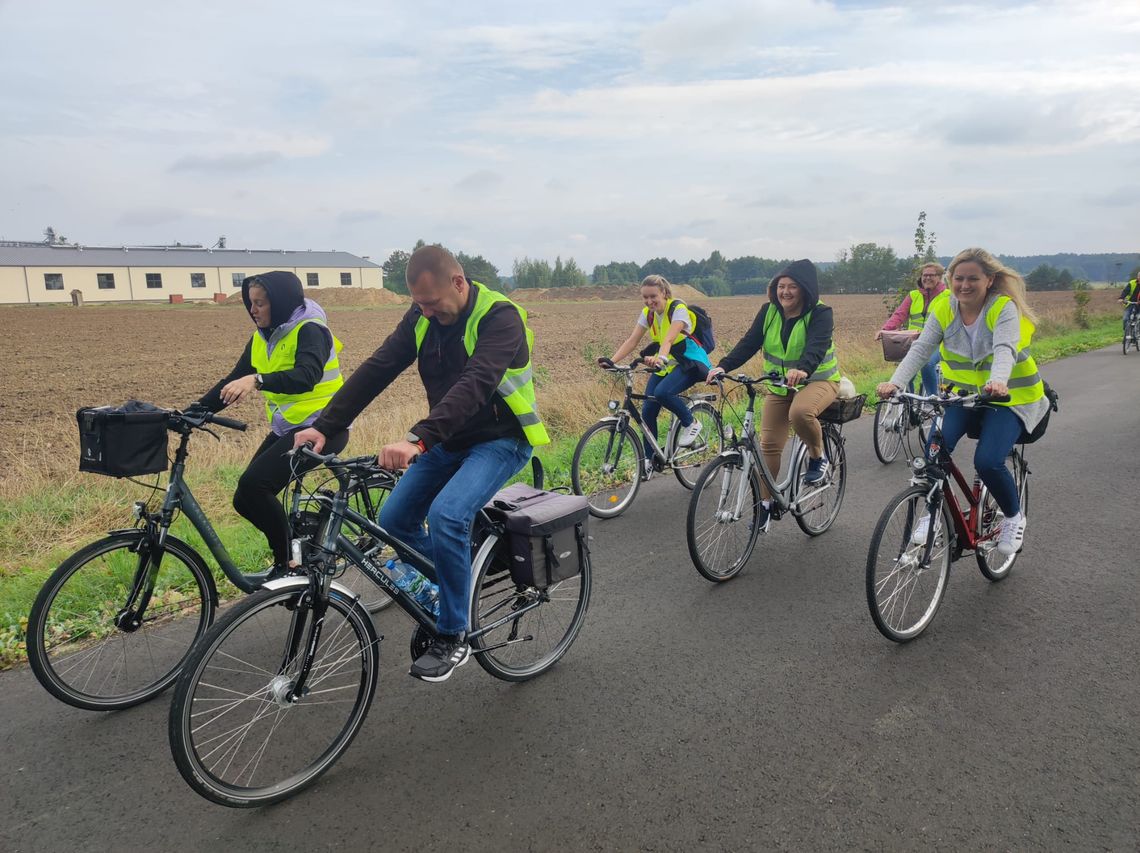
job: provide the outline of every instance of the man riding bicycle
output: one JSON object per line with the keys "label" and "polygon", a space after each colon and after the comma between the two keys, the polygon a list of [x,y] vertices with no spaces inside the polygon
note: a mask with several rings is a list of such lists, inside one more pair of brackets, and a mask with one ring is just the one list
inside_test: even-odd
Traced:
{"label": "man riding bicycle", "polygon": [[415,361],[431,407],[427,416],[412,426],[404,440],[384,446],[378,455],[381,466],[407,470],[381,509],[379,525],[433,560],[440,588],[439,637],[411,666],[410,675],[429,682],[445,681],[471,654],[466,638],[471,577],[470,529],[477,513],[532,454],[533,447],[550,442],[537,410],[531,368],[533,335],[526,323],[526,312],[504,296],[466,278],[462,267],[446,249],[427,245],[413,252],[406,269],[406,281],[414,303],[382,345],[349,377],[311,428],[296,434],[296,445],[309,441],[319,453],[326,437],[343,429],[405,369]]}
{"label": "man riding bicycle", "polygon": [[1123,319],[1123,324],[1126,334],[1130,323],[1133,317],[1140,309],[1136,302],[1140,299],[1140,271],[1138,271],[1122,290],[1119,299],[1126,304]]}

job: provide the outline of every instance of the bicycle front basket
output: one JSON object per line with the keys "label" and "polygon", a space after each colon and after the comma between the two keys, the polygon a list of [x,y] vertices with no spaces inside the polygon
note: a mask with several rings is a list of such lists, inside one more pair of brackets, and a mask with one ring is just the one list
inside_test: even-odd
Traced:
{"label": "bicycle front basket", "polygon": [[846,399],[838,399],[819,414],[818,420],[833,423],[844,423],[859,418],[863,411],[866,394]]}
{"label": "bicycle front basket", "polygon": [[78,470],[115,477],[138,476],[165,471],[168,466],[168,449],[167,412],[156,407],[145,410],[135,402],[124,407],[88,407],[77,410],[81,455]]}
{"label": "bicycle front basket", "polygon": [[918,338],[920,332],[911,330],[903,330],[901,331],[882,331],[881,341],[884,360],[890,362],[901,362],[909,350],[914,341]]}

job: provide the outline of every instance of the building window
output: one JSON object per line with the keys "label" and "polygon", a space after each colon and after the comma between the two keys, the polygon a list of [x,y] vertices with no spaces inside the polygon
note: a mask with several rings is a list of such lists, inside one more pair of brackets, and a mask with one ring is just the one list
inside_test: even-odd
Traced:
{"label": "building window", "polygon": [[340,275],[340,281],[342,286],[352,286],[352,276],[350,272],[342,272]]}
{"label": "building window", "polygon": [[162,289],[162,278],[160,273],[145,273],[146,284],[146,288],[151,289]]}
{"label": "building window", "polygon": [[309,272],[307,275],[307,287],[319,287],[319,273],[313,272]]}
{"label": "building window", "polygon": [[99,273],[97,276],[97,289],[102,290],[110,290],[115,289],[114,273]]}
{"label": "building window", "polygon": [[64,288],[63,278],[62,274],[56,273],[45,273],[44,276],[46,290],[63,290]]}
{"label": "building window", "polygon": [[206,288],[206,278],[204,273],[190,273],[190,284],[191,288]]}
{"label": "building window", "polygon": [[234,287],[241,287],[243,282],[246,277],[244,273],[232,273],[232,283]]}

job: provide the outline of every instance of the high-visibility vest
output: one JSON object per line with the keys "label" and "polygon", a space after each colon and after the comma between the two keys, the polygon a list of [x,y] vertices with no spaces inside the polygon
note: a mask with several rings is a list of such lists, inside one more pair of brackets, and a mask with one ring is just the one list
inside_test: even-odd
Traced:
{"label": "high-visibility vest", "polygon": [[[943,340],[940,347],[941,367],[944,381],[970,393],[979,392],[989,380],[993,357],[993,331],[1003,307],[1012,300],[1003,295],[996,298],[985,314],[984,323],[979,325],[976,334],[982,336],[986,354],[981,360],[974,362],[971,353],[957,351],[947,346],[946,333],[955,318],[949,299],[932,301],[931,310],[943,328]],[[1020,331],[1015,364],[1007,382],[1011,401],[996,405],[1017,406],[1036,402],[1044,397],[1044,386],[1029,347],[1036,326],[1027,318],[1020,314]],[[964,332],[959,340],[968,341]]]}
{"label": "high-visibility vest", "polygon": [[[691,329],[696,329],[696,317],[693,311],[678,300],[669,299],[666,303],[664,312],[661,316],[661,323],[658,322],[658,315],[650,310],[648,306],[643,308],[643,315],[648,325],[651,339],[661,347],[664,343],[666,335],[673,322],[672,318],[673,306],[678,304],[686,309]],[[668,375],[679,365],[671,349],[666,365],[656,372],[661,376]],[[682,353],[691,338],[682,330],[677,339],[683,342]]]}
{"label": "high-visibility vest", "polygon": [[[763,348],[765,370],[769,372],[776,371],[784,375],[788,369],[795,368],[803,354],[806,344],[806,330],[813,312],[810,311],[798,318],[794,324],[786,348],[782,341],[782,317],[774,305],[769,304],[765,319],[765,331]],[[822,361],[804,382],[823,381],[840,382],[840,375],[833,339]],[[770,388],[772,392],[782,395],[788,394],[786,388]]]}
{"label": "high-visibility vest", "polygon": [[1129,289],[1126,297],[1128,301],[1137,301],[1138,291],[1140,288],[1140,279],[1133,279],[1128,282]]}
{"label": "high-visibility vest", "polygon": [[927,314],[925,297],[922,289],[915,289],[910,292],[910,303],[907,329],[921,331],[925,323]]}
{"label": "high-visibility vest", "polygon": [[[322,410],[344,381],[339,366],[339,354],[343,344],[330,332],[332,343],[322,377],[310,391],[293,394],[275,393],[263,389],[266,405],[267,420],[272,424],[276,413],[289,425],[299,425]],[[256,374],[267,374],[291,370],[295,365],[298,337],[301,327],[308,323],[315,323],[327,329],[327,324],[318,318],[309,318],[298,323],[275,342],[271,353],[264,335],[257,331],[253,334],[251,348],[251,363]]]}
{"label": "high-visibility vest", "polygon": [[[527,347],[527,363],[521,368],[507,368],[496,390],[522,426],[525,437],[533,447],[550,443],[550,438],[538,414],[532,372],[533,332],[526,323],[527,312],[505,296],[472,280],[471,285],[476,289],[475,305],[466,323],[464,334],[464,346],[469,358],[473,354],[478,340],[480,322],[492,307],[500,303],[507,303],[517,310],[524,325]],[[416,351],[418,356],[429,326],[429,319],[420,315],[415,328]]]}

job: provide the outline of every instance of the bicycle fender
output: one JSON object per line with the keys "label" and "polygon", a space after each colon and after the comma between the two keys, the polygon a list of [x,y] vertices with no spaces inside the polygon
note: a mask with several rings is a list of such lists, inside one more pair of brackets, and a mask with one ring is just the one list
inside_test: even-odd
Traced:
{"label": "bicycle fender", "polygon": [[[167,534],[167,543],[173,542],[176,546],[180,546],[189,554],[198,560],[207,583],[207,591],[215,607],[219,605],[219,600],[216,583],[211,570],[200,553],[187,542],[181,538]],[[144,530],[132,527],[112,530],[108,531],[107,538],[128,540],[137,538],[141,540],[147,538]]]}
{"label": "bicycle fender", "polygon": [[[309,579],[305,576],[288,576],[271,580],[261,585],[260,589],[276,591],[295,587],[301,589],[307,589],[309,585]],[[333,581],[330,586],[349,598],[355,600],[357,595],[337,581]]]}

